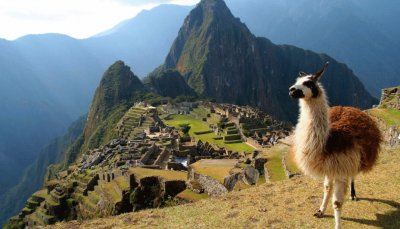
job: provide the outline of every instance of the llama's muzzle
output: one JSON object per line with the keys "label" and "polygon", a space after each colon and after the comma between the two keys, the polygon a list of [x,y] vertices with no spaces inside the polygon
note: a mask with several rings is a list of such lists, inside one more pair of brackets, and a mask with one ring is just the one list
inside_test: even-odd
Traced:
{"label": "llama's muzzle", "polygon": [[289,95],[293,98],[303,98],[304,96],[304,95],[303,91],[294,87],[290,87],[289,90]]}

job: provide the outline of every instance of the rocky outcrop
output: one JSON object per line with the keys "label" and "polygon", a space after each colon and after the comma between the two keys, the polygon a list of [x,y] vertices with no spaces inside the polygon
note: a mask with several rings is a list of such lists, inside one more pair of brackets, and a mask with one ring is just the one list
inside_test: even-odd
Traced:
{"label": "rocky outcrop", "polygon": [[388,145],[391,147],[399,146],[400,144],[400,127],[395,126],[391,126],[384,132],[385,136],[384,136],[387,141]]}
{"label": "rocky outcrop", "polygon": [[[388,109],[387,112],[389,112],[389,110],[399,110],[400,112],[400,86],[396,86],[398,87],[387,88],[382,90],[381,100],[380,101],[379,108],[384,109]],[[400,126],[398,125],[393,125],[393,123],[389,125],[389,123],[381,119],[378,119],[379,124],[381,129],[383,130],[382,134],[386,143],[389,147],[395,147],[400,145]],[[395,115],[395,113],[393,113],[389,115]]]}
{"label": "rocky outcrop", "polygon": [[259,178],[260,173],[259,175],[258,169],[257,171],[253,166],[246,166],[243,171],[243,182],[246,184],[251,185],[255,185],[257,182]]}
{"label": "rocky outcrop", "polygon": [[239,181],[241,178],[242,174],[240,173],[235,173],[229,176],[225,177],[224,181],[224,185],[227,189],[228,191],[232,191],[234,188],[238,180]]}
{"label": "rocky outcrop", "polygon": [[380,103],[380,107],[381,107],[400,110],[400,86],[398,86],[396,87],[383,89],[382,92]]}
{"label": "rocky outcrop", "polygon": [[227,189],[229,191],[235,190],[234,189],[237,182],[242,182],[248,185],[254,185],[256,184],[258,180],[260,175],[259,171],[252,166],[246,166],[243,170],[242,172],[237,172],[230,175],[224,178],[224,185]]}

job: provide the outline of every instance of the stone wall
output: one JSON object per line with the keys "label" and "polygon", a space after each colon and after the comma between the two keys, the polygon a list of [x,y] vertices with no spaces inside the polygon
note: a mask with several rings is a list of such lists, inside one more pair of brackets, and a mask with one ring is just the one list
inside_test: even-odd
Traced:
{"label": "stone wall", "polygon": [[189,181],[194,180],[196,180],[203,188],[205,192],[207,192],[209,196],[220,196],[228,192],[227,188],[222,184],[211,177],[197,173],[190,167],[189,168],[188,174],[189,180],[188,178]]}

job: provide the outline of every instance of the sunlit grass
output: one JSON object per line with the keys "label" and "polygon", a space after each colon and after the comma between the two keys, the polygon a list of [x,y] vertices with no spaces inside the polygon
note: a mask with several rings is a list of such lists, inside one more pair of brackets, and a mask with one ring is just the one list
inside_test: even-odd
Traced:
{"label": "sunlit grass", "polygon": [[288,146],[282,144],[278,144],[270,148],[267,148],[263,149],[263,154],[268,160],[266,165],[271,182],[272,181],[278,181],[287,179],[282,162],[282,159],[284,155],[288,152],[289,148]]}
{"label": "sunlit grass", "polygon": [[207,199],[209,197],[207,193],[201,193],[201,194],[194,192],[189,189],[187,189],[177,195],[178,199],[179,198],[193,202],[195,202],[203,199]]}
{"label": "sunlit grass", "polygon": [[[225,144],[223,140],[215,140],[214,138],[222,137],[226,136],[223,132],[220,137],[214,133],[196,135],[195,132],[200,132],[212,130],[208,126],[213,123],[213,122],[206,122],[202,121],[203,115],[199,115],[199,111],[195,112],[189,115],[171,115],[172,119],[168,120],[163,120],[163,122],[178,129],[179,129],[179,125],[184,124],[190,124],[191,128],[188,134],[193,137],[197,140],[200,140],[204,142],[208,142],[227,149],[237,152],[243,152],[250,153],[254,151],[254,148],[244,143],[233,143]],[[214,122],[216,121],[216,118],[214,118]],[[200,110],[200,108],[197,109]],[[206,117],[206,115],[203,116]]]}
{"label": "sunlit grass", "polygon": [[386,124],[391,126],[393,125],[400,126],[400,110],[391,109],[374,108],[367,111],[374,116],[379,118],[385,122]]}
{"label": "sunlit grass", "polygon": [[186,172],[167,170],[163,170],[149,169],[137,167],[133,168],[131,168],[130,167],[129,172],[135,175],[136,177],[141,178],[152,176],[158,176],[163,178],[167,180],[187,180],[187,174]]}
{"label": "sunlit grass", "polygon": [[221,183],[223,183],[225,177],[230,175],[230,171],[234,168],[238,160],[234,160],[224,159],[222,160],[201,160],[191,165],[192,168],[198,173],[209,176],[213,178]]}

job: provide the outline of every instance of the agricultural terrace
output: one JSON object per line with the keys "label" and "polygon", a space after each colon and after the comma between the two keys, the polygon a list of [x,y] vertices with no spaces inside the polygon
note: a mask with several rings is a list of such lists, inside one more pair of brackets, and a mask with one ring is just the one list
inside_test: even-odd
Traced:
{"label": "agricultural terrace", "polygon": [[[172,126],[178,129],[181,124],[190,124],[190,128],[189,135],[195,138],[195,140],[199,140],[213,144],[217,145],[233,151],[250,153],[254,151],[254,148],[250,146],[245,143],[236,141],[231,143],[224,143],[223,137],[227,136],[226,132],[221,132],[220,136],[216,135],[209,126],[212,125],[217,126],[220,119],[220,116],[216,114],[210,114],[212,116],[207,118],[207,121],[203,121],[202,119],[207,117],[208,110],[203,107],[199,107],[194,109],[190,114],[184,115],[177,115],[179,114],[168,116],[171,118],[167,120],[164,119],[163,122],[168,125]],[[195,132],[209,132],[202,134],[195,134]]]}

